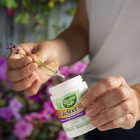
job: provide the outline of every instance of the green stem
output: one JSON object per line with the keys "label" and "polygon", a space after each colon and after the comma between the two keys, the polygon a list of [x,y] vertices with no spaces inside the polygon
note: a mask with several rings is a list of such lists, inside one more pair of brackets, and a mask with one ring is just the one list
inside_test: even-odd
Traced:
{"label": "green stem", "polygon": [[47,69],[54,73],[57,73],[55,71],[51,69],[45,64],[39,60],[40,65],[45,67]]}
{"label": "green stem", "polygon": [[[43,66],[47,69],[54,73],[55,75],[56,72],[48,67],[47,66],[46,64],[45,64],[40,60],[35,62],[38,63],[36,64]],[[20,55],[25,56],[25,55],[19,52]]]}
{"label": "green stem", "polygon": [[[60,72],[58,70],[56,71],[53,70],[48,67],[47,64],[44,63],[40,60],[35,62],[37,63],[37,64],[42,66],[48,70],[50,70],[52,72],[54,72],[52,73],[56,76],[59,76],[63,78],[64,78],[64,76],[58,73]],[[25,56],[25,55],[19,52],[20,55]]]}

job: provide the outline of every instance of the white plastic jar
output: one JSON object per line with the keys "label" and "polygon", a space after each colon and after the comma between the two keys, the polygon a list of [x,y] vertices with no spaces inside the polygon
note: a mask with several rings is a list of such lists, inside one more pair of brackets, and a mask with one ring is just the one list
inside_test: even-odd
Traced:
{"label": "white plastic jar", "polygon": [[49,90],[52,96],[51,95],[51,100],[53,104],[56,111],[56,113],[62,124],[68,138],[71,138],[79,136],[88,132],[89,131],[93,130],[94,128],[90,122],[90,119],[85,115],[84,108],[81,104],[80,101],[81,96],[88,90],[88,85],[87,87],[86,81],[85,83],[80,75],[79,75],[62,83],[51,88]]}

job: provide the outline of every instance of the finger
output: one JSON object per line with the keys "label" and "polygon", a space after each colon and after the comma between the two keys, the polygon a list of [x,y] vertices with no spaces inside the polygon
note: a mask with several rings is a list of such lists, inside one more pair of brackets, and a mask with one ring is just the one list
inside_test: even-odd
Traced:
{"label": "finger", "polygon": [[21,58],[27,55],[26,51],[21,47],[16,47],[16,51],[17,49],[18,53],[13,52],[13,51],[9,54],[8,58],[17,59]]}
{"label": "finger", "polygon": [[114,88],[120,87],[120,86],[124,85],[126,86],[127,84],[123,78],[121,77],[111,77],[107,78],[101,81],[94,87],[85,94],[81,100],[81,103],[86,106],[87,106],[96,100],[101,97],[110,90]]}
{"label": "finger", "polygon": [[8,59],[8,65],[10,69],[18,69],[23,67],[31,63],[32,62],[32,58],[28,56],[23,57],[18,59],[16,57],[16,60],[14,56],[14,58],[12,57]]}
{"label": "finger", "polygon": [[8,80],[12,81],[13,82],[14,82],[24,79],[34,72],[36,70],[37,70],[38,67],[36,63],[32,63],[23,68],[15,70],[8,70],[7,77],[8,75]]}
{"label": "finger", "polygon": [[106,94],[102,97],[93,103],[94,104],[89,105],[86,111],[86,114],[88,115],[92,114],[90,115],[94,116],[104,111],[109,108],[119,104],[120,103],[131,98],[132,94],[131,94],[129,89],[127,87],[121,86],[121,87],[114,89],[111,90],[107,93],[109,94]]}
{"label": "finger", "polygon": [[27,54],[27,55],[31,53],[32,53],[32,51],[37,45],[37,43],[22,43],[24,44],[20,44],[19,43],[18,48],[22,48]]}
{"label": "finger", "polygon": [[133,105],[131,100],[126,100],[128,101],[123,102],[120,104],[112,108],[111,108],[104,112],[99,114],[99,115],[96,116],[92,118],[92,122],[93,126],[98,127],[99,127],[107,123],[120,118],[127,114],[133,114],[133,109],[134,111]]}
{"label": "finger", "polygon": [[[41,79],[41,83],[46,83],[46,81],[48,81],[52,76],[52,72],[47,69],[46,69],[43,67],[39,67],[39,69],[35,72],[39,75],[41,76],[37,79]],[[50,67],[53,65],[49,64],[47,66],[53,70],[54,70],[53,67]]]}
{"label": "finger", "polygon": [[25,96],[31,96],[36,95],[41,85],[40,81],[39,80],[35,80],[31,87],[30,87],[24,91]]}
{"label": "finger", "polygon": [[26,89],[30,87],[35,80],[36,79],[36,75],[34,73],[32,74],[27,78],[23,80],[16,82],[13,83],[13,89],[16,91],[21,91]]}
{"label": "finger", "polygon": [[133,118],[134,118],[132,114],[126,114],[125,116],[116,120],[110,122],[99,127],[97,128],[101,131],[104,131],[116,128],[120,128],[121,127],[125,129],[129,129],[134,127],[135,125],[134,120],[133,122]]}
{"label": "finger", "polygon": [[31,54],[30,54],[33,59],[34,60],[39,61],[40,60],[42,62],[47,62],[48,63],[52,61],[52,60],[56,60],[55,59],[54,57],[57,55],[53,55],[57,52],[53,52],[56,50],[54,50],[52,45],[47,41],[48,42],[42,42],[42,43],[37,45],[33,50]]}

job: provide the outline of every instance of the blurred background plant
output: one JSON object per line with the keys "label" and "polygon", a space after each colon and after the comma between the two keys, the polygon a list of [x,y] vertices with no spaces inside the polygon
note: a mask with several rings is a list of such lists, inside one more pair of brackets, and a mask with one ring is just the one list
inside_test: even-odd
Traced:
{"label": "blurred background plant", "polygon": [[[51,87],[59,83],[60,83],[60,79],[54,78],[50,79],[40,90],[37,95],[30,97],[25,97],[23,93],[18,93],[14,92],[11,88],[12,84],[6,79],[6,75],[7,63],[6,58],[2,57],[0,57],[0,140],[21,140],[25,139],[32,140],[75,140],[73,139],[68,139],[65,134],[63,130],[60,122],[57,118],[55,114],[55,111],[49,97],[50,97],[50,94],[48,90]],[[87,62],[78,62],[74,64],[68,67],[69,66],[64,66],[60,68],[60,72],[66,76],[65,80],[66,80],[70,78],[79,74],[82,74],[87,66]],[[76,140],[81,140],[84,138],[82,137],[77,137]]]}
{"label": "blurred background plant", "polygon": [[[15,18],[16,21],[21,24],[30,24],[31,19],[31,17],[33,21],[34,19],[34,23],[36,26],[39,25],[43,26],[45,23],[46,16],[48,16],[52,9],[53,9],[59,5],[64,5],[67,1],[71,2],[71,4],[75,4],[75,1],[77,0],[1,0],[0,3],[1,8],[6,8],[6,11],[8,16],[12,16],[16,15]],[[72,14],[72,16],[75,12],[75,8],[74,7],[70,7],[67,11],[68,14]]]}
{"label": "blurred background plant", "polygon": [[76,10],[76,1],[78,0],[0,0],[0,49],[2,50],[0,53],[2,55],[6,55],[5,47],[1,47],[3,46],[8,42],[12,42],[16,44],[19,43],[23,42],[40,41],[48,39],[52,39],[65,29],[67,27],[68,27],[71,21]]}

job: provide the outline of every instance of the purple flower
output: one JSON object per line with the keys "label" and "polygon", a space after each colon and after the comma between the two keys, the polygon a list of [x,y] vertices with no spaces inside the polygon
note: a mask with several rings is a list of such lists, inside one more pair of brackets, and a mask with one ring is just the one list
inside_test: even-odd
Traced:
{"label": "purple flower", "polygon": [[70,68],[67,66],[62,66],[60,69],[60,73],[66,77],[68,77],[70,74]]}
{"label": "purple flower", "polygon": [[51,115],[55,114],[55,110],[52,104],[51,100],[48,100],[48,101],[44,103],[44,111],[45,109],[48,113],[49,114],[53,114]]}
{"label": "purple flower", "polygon": [[23,120],[19,120],[21,121],[18,121],[15,125],[13,132],[16,137],[21,138],[25,138],[31,135],[32,131],[33,131],[33,127],[32,124],[27,121]]}
{"label": "purple flower", "polygon": [[30,97],[26,97],[29,99],[32,99],[37,102],[42,102],[41,93],[39,93],[35,95]]}
{"label": "purple flower", "polygon": [[30,121],[37,120],[41,120],[41,112],[37,113],[38,112],[33,112],[29,114],[24,117],[25,119],[26,120],[32,122]]}
{"label": "purple flower", "polygon": [[71,73],[74,74],[78,75],[83,73],[85,70],[87,66],[87,64],[82,62],[78,62],[74,64],[69,68],[71,69]]}
{"label": "purple flower", "polygon": [[10,44],[9,42],[6,46],[7,49],[16,48],[16,44],[15,46],[14,44],[10,42]]}
{"label": "purple flower", "polygon": [[31,121],[36,120],[45,121],[49,120],[52,116],[53,115],[55,115],[55,110],[50,100],[44,103],[44,109],[40,112],[36,113],[38,112],[33,112],[29,114],[24,117],[25,119],[31,122]]}
{"label": "purple flower", "polygon": [[42,121],[48,121],[51,117],[51,115],[47,110],[43,110],[43,111],[39,113],[39,120]]}
{"label": "purple flower", "polygon": [[2,107],[4,108],[0,108],[0,117],[6,120],[10,120],[12,118],[13,114],[12,110],[8,107]]}
{"label": "purple flower", "polygon": [[69,138],[68,138],[63,130],[62,129],[59,133],[58,138],[57,140],[73,140],[75,139]]}
{"label": "purple flower", "polygon": [[21,102],[15,97],[16,98],[12,98],[10,101],[9,106],[10,108],[14,108],[16,110],[20,110],[22,107],[23,106]]}
{"label": "purple flower", "polygon": [[34,112],[25,116],[24,119],[30,122],[34,121],[32,120],[46,121],[51,118],[50,114],[45,110],[43,110],[43,111],[38,113]]}
{"label": "purple flower", "polygon": [[30,122],[32,122],[34,120],[39,120],[39,114],[35,112],[33,112],[29,114],[25,116],[24,115],[24,119]]}
{"label": "purple flower", "polygon": [[20,101],[16,98],[12,98],[10,101],[9,108],[11,108],[11,109],[13,113],[13,114],[18,121],[21,117],[20,113],[19,113],[23,105],[22,106],[21,102],[18,102]]}
{"label": "purple flower", "polygon": [[0,57],[0,80],[6,80],[6,75],[7,67],[7,63],[6,58],[2,57]]}
{"label": "purple flower", "polygon": [[10,52],[15,54],[19,54],[19,50],[16,45],[15,45],[12,43],[8,43],[6,47],[6,48],[10,50]]}
{"label": "purple flower", "polygon": [[25,115],[24,118],[26,121],[30,122],[34,121],[33,120],[32,116],[28,114],[29,115]]}
{"label": "purple flower", "polygon": [[41,121],[45,121],[49,120],[52,116],[53,115],[55,115],[55,110],[51,102],[51,100],[48,100],[48,101],[44,103],[44,107],[42,108],[44,108],[41,112],[37,113],[31,113],[30,116],[26,117],[27,119],[32,120],[36,119]]}

